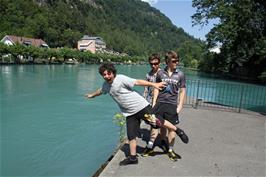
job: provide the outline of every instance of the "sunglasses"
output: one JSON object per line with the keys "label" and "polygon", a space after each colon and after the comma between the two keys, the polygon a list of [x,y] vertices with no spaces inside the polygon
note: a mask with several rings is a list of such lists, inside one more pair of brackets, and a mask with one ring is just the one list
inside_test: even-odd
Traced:
{"label": "sunglasses", "polygon": [[151,66],[155,65],[159,65],[159,62],[154,62],[156,63],[150,63]]}
{"label": "sunglasses", "polygon": [[180,61],[177,59],[175,60],[171,60],[172,63],[176,63]]}

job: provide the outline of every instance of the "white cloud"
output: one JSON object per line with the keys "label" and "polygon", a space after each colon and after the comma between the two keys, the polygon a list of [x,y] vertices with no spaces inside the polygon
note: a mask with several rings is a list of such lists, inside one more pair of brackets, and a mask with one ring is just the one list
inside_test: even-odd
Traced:
{"label": "white cloud", "polygon": [[157,0],[143,0],[141,1],[147,2],[151,5],[153,5],[157,3],[159,1]]}

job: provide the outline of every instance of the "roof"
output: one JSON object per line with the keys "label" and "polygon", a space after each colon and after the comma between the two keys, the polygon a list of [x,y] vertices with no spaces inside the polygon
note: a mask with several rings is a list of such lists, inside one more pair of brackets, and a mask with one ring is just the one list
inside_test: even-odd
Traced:
{"label": "roof", "polygon": [[80,39],[83,40],[94,40],[99,43],[105,44],[102,38],[100,37],[94,37],[86,35],[85,35]]}
{"label": "roof", "polygon": [[0,41],[9,40],[14,44],[16,43],[30,45],[37,47],[48,47],[47,43],[41,39],[30,38],[17,36],[11,35],[7,35]]}

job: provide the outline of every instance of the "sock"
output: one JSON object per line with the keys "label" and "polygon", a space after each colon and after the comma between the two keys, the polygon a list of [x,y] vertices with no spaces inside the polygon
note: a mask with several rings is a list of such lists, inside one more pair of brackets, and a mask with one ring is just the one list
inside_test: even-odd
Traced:
{"label": "sock", "polygon": [[173,151],[173,146],[169,146],[169,152]]}
{"label": "sock", "polygon": [[148,148],[151,149],[153,148],[153,142],[151,141],[149,141],[147,145]]}

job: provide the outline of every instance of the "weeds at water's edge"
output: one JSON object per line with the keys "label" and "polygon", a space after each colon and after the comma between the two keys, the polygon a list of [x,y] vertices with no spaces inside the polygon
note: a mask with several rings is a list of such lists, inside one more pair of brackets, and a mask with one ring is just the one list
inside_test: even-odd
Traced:
{"label": "weeds at water's edge", "polygon": [[121,114],[122,113],[119,113],[115,114],[113,118],[113,122],[120,127],[119,135],[120,143],[121,143],[125,140],[126,136],[126,131],[125,127],[126,123],[126,117]]}

